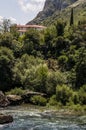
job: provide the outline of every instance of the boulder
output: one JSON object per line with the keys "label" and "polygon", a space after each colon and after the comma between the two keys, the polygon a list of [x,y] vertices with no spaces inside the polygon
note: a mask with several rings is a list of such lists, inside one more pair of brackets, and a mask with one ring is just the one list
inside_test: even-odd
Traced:
{"label": "boulder", "polygon": [[4,124],[13,122],[13,117],[10,115],[6,115],[0,114],[0,124]]}
{"label": "boulder", "polygon": [[46,97],[47,95],[43,93],[37,92],[35,92],[27,90],[26,93],[25,92],[22,96],[22,100],[23,98],[24,103],[32,103],[30,101],[31,97],[36,96],[41,96]]}
{"label": "boulder", "polygon": [[8,101],[9,99],[10,105],[20,105],[23,101],[21,96],[15,95],[7,95],[7,96]]}
{"label": "boulder", "polygon": [[5,107],[9,105],[10,103],[7,98],[3,93],[4,92],[0,91],[0,107]]}

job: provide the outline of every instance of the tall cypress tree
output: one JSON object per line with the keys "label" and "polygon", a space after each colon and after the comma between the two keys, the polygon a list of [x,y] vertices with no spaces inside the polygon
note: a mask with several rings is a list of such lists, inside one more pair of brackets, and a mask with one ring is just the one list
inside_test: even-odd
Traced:
{"label": "tall cypress tree", "polygon": [[71,12],[70,22],[70,26],[74,24],[74,12],[72,7]]}

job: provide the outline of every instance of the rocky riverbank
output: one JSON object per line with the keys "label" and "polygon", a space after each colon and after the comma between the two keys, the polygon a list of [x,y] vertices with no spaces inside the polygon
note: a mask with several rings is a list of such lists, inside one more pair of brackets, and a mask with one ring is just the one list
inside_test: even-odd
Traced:
{"label": "rocky riverbank", "polygon": [[47,94],[39,93],[40,92],[26,91],[23,95],[19,96],[21,95],[15,95],[11,94],[5,95],[1,90],[0,93],[0,107],[6,107],[10,105],[10,106],[13,105],[11,106],[20,105],[23,103],[31,103],[30,99],[32,98],[30,97],[36,96],[40,96],[45,97],[46,95]]}

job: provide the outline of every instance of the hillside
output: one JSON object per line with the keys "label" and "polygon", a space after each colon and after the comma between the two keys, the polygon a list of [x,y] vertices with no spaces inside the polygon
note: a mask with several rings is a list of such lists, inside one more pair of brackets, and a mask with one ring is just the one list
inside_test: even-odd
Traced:
{"label": "hillside", "polygon": [[[84,20],[86,15],[86,0],[79,0],[71,4],[64,9],[63,6],[56,8],[56,11],[43,21],[41,23],[49,26],[44,30],[30,29],[26,31],[23,35],[19,35],[17,29],[15,29],[15,24],[11,30],[6,21],[5,27],[0,35],[0,91],[2,91],[8,95],[12,95],[12,97],[16,95],[17,103],[27,103],[33,105],[44,106],[55,108],[60,110],[60,108],[70,108],[72,111],[73,109],[77,112],[85,112],[86,114],[86,21]],[[48,9],[45,4],[44,10]],[[63,21],[57,20],[59,18],[63,19]],[[70,27],[68,25],[69,21],[71,21]],[[56,23],[52,26],[49,25],[55,22]],[[77,21],[78,25],[74,25]],[[52,3],[47,0],[49,4]],[[13,100],[14,104],[15,106],[15,100]],[[56,5],[50,5],[54,7]],[[56,2],[52,0],[55,4]],[[10,32],[7,31],[10,30]],[[41,95],[38,94],[41,93]],[[71,11],[71,16],[70,14]]]}
{"label": "hillside", "polygon": [[82,19],[85,19],[86,15],[86,1],[84,0],[55,0],[49,1],[51,0],[46,0],[45,5],[43,11],[39,12],[35,19],[34,19],[26,24],[40,24],[49,25],[56,21],[58,18],[65,19],[67,21],[68,21],[70,17],[69,18],[70,14],[70,11],[72,7],[74,8],[75,20],[76,22]]}
{"label": "hillside", "polygon": [[68,23],[69,25],[70,19],[71,8],[74,8],[74,23],[76,24],[80,21],[86,21],[86,1],[84,0],[78,0],[78,1],[72,4],[66,8],[61,11],[57,11],[50,17],[49,17],[41,22],[41,24],[48,25],[49,25],[57,21],[57,19],[62,19]]}

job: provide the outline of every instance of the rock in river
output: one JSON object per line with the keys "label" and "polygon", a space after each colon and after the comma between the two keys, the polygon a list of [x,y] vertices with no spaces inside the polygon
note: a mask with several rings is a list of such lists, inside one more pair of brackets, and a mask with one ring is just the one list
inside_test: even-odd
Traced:
{"label": "rock in river", "polygon": [[10,115],[8,115],[0,114],[0,124],[4,124],[13,122],[13,117]]}

